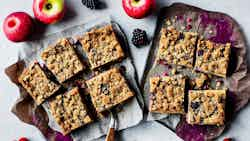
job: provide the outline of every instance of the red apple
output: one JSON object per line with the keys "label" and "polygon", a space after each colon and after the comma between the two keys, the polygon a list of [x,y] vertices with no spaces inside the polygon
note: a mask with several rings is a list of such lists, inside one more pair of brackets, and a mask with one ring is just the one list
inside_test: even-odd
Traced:
{"label": "red apple", "polygon": [[127,14],[128,15],[131,17],[138,19],[142,18],[146,16],[151,12],[155,5],[155,0],[122,0],[123,8]]}
{"label": "red apple", "polygon": [[25,137],[21,137],[18,141],[29,141],[29,139]]}
{"label": "red apple", "polygon": [[32,33],[33,29],[33,23],[32,19],[27,13],[23,12],[16,12],[12,13],[5,18],[3,25],[3,30],[7,38],[12,41],[15,42],[25,41],[30,34]]}
{"label": "red apple", "polygon": [[64,0],[34,0],[33,3],[33,12],[36,18],[40,21],[46,24],[51,24],[55,23],[61,19],[64,15],[65,11],[65,5]]}

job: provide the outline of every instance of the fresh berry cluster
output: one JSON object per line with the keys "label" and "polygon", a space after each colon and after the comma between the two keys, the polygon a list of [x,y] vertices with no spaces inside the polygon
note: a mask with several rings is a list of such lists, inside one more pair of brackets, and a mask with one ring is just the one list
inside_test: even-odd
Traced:
{"label": "fresh berry cluster", "polygon": [[136,47],[143,46],[148,44],[148,40],[147,36],[146,31],[142,30],[137,28],[138,29],[136,29],[133,31],[132,42]]}
{"label": "fresh berry cluster", "polygon": [[82,4],[86,6],[88,8],[93,9],[97,9],[98,5],[99,5],[99,1],[97,0],[82,0]]}

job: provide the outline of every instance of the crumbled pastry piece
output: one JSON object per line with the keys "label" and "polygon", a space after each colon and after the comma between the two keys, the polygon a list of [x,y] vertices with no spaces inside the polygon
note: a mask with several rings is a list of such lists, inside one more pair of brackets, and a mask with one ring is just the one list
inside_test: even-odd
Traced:
{"label": "crumbled pastry piece", "polygon": [[86,53],[90,64],[91,65],[91,69],[94,69],[102,66],[107,64],[121,59],[125,56],[121,46],[117,39],[115,34],[111,25],[110,25],[96,29],[94,29],[89,32],[88,32],[82,37],[79,40],[83,47],[83,49]]}
{"label": "crumbled pastry piece", "polygon": [[157,56],[157,60],[164,60],[167,64],[171,64],[184,66],[190,68],[194,67],[193,66],[194,55],[195,49],[195,45],[197,38],[197,33],[189,32],[180,32],[174,29],[175,28],[167,29],[163,28],[161,32],[160,42],[159,44],[159,48]]}
{"label": "crumbled pastry piece", "polygon": [[178,66],[175,68],[179,69],[183,69],[183,66]]}
{"label": "crumbled pastry piece", "polygon": [[96,76],[86,82],[88,87],[89,91],[93,104],[98,112],[101,112],[109,109],[125,101],[135,95],[133,93],[130,89],[124,78],[119,71],[118,68],[113,68]]}
{"label": "crumbled pastry piece", "polygon": [[74,49],[74,48],[67,39],[60,39],[55,45],[51,46],[50,46],[43,51],[41,55],[42,60],[44,61],[47,67],[56,77],[58,81],[62,83],[75,75],[84,69],[84,66],[78,57]]}
{"label": "crumbled pastry piece", "polygon": [[227,70],[229,62],[229,58],[231,45],[230,43],[222,44],[220,44],[212,42],[213,41],[199,39],[198,41],[198,45],[196,55],[195,69],[199,71],[212,74],[218,76],[222,77],[226,77]]}
{"label": "crumbled pastry piece", "polygon": [[171,70],[171,74],[174,75],[176,74],[177,70],[178,69],[174,68]]}
{"label": "crumbled pastry piece", "polygon": [[226,94],[226,90],[190,90],[188,96],[188,106],[187,121],[189,124],[206,125],[217,125],[219,126],[224,124],[225,116],[225,108]]}
{"label": "crumbled pastry piece", "polygon": [[222,84],[219,80],[217,83],[216,81],[216,89],[220,87]]}
{"label": "crumbled pastry piece", "polygon": [[26,90],[31,96],[33,98],[37,105],[39,105],[44,102],[47,98],[54,94],[60,87],[61,86],[48,79],[48,78],[45,73],[42,69],[40,65],[38,63],[34,63],[24,70],[18,79],[19,81]]}
{"label": "crumbled pastry piece", "polygon": [[150,112],[161,113],[185,114],[184,108],[184,104],[185,86],[185,77],[181,75],[170,76],[158,77],[151,77],[150,80],[150,93],[149,110]]}
{"label": "crumbled pastry piece", "polygon": [[195,79],[195,84],[194,88],[196,89],[200,89],[205,85],[203,84],[207,81],[205,80],[208,80],[208,76],[207,75],[202,73],[198,73],[198,75]]}
{"label": "crumbled pastry piece", "polygon": [[216,80],[215,89],[222,89],[224,84],[223,80]]}
{"label": "crumbled pastry piece", "polygon": [[86,105],[83,103],[78,89],[76,86],[75,88],[64,94],[59,95],[55,97],[49,101],[50,109],[52,115],[57,123],[61,128],[63,132],[64,136],[65,135],[78,128],[91,122],[92,122],[92,120],[87,111]]}
{"label": "crumbled pastry piece", "polygon": [[168,20],[166,20],[166,24],[169,26],[173,24],[171,22],[168,18]]}

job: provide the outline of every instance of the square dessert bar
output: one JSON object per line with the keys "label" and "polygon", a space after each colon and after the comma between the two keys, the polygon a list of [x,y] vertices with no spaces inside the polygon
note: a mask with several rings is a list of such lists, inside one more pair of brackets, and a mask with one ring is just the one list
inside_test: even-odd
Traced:
{"label": "square dessert bar", "polygon": [[189,32],[180,32],[176,30],[173,28],[169,29],[163,28],[161,32],[161,35],[159,44],[159,48],[157,56],[157,60],[160,61],[165,61],[166,63],[171,65],[171,64],[183,66],[190,68],[194,67],[193,66],[194,57],[195,51],[195,46],[197,39],[197,33]]}
{"label": "square dessert bar", "polygon": [[181,75],[174,75],[176,76],[152,77],[150,79],[150,93],[149,110],[150,112],[161,113],[183,114],[185,113],[184,106],[185,86],[185,77]]}
{"label": "square dessert bar", "polygon": [[94,69],[109,63],[112,62],[122,59],[124,57],[124,53],[119,42],[118,41],[111,25],[110,25],[99,28],[91,30],[91,31],[86,33],[81,39],[79,39],[83,47],[83,49],[86,53],[90,64],[91,65],[91,69]]}
{"label": "square dessert bar", "polygon": [[21,84],[31,96],[38,105],[42,103],[49,97],[55,93],[60,87],[61,86],[48,79],[46,75],[39,64],[38,63],[34,63],[24,70],[18,79]]}
{"label": "square dessert bar", "polygon": [[188,106],[187,121],[189,124],[208,125],[222,125],[224,124],[225,114],[225,108],[226,94],[226,90],[191,90],[189,91],[188,100]]}
{"label": "square dessert bar", "polygon": [[213,41],[199,39],[198,41],[198,45],[196,54],[196,58],[195,69],[199,71],[212,74],[217,76],[226,77],[227,70],[229,62],[230,48],[231,44],[229,43],[224,44],[220,44],[212,42]]}
{"label": "square dessert bar", "polygon": [[130,89],[124,78],[119,71],[118,68],[113,68],[94,77],[86,82],[88,87],[93,104],[98,112],[101,112],[109,109],[121,103],[130,98],[134,95],[132,91]]}
{"label": "square dessert bar", "polygon": [[59,95],[50,100],[49,103],[51,113],[57,123],[61,128],[64,135],[68,134],[69,133],[73,130],[78,128],[91,122],[92,122],[92,120],[88,114],[86,106],[82,101],[80,94],[77,87],[76,87],[64,94]]}
{"label": "square dessert bar", "polygon": [[76,74],[84,69],[84,67],[82,63],[78,57],[74,49],[74,48],[67,39],[60,39],[55,45],[51,46],[50,46],[43,51],[41,55],[42,60],[43,60],[48,68],[56,77],[59,82],[63,82],[70,78]]}

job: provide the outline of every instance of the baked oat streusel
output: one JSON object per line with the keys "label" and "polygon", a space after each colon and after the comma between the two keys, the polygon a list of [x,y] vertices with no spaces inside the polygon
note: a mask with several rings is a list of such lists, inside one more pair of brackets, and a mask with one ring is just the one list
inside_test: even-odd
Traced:
{"label": "baked oat streusel", "polygon": [[224,124],[225,116],[225,108],[226,94],[226,90],[191,90],[189,91],[188,100],[189,98],[188,106],[187,121],[189,124],[208,125],[222,125]]}
{"label": "baked oat streusel", "polygon": [[224,77],[226,77],[227,70],[229,62],[230,49],[231,45],[230,43],[225,44],[221,44],[215,43],[211,41],[207,40],[200,39],[199,38],[197,47],[196,58],[195,69],[202,72],[208,73],[219,76]]}
{"label": "baked oat streusel", "polygon": [[98,112],[101,112],[109,109],[115,106],[120,103],[121,103],[135,95],[134,94],[130,89],[124,78],[119,71],[118,68],[113,68],[94,77],[86,82],[88,87],[93,104]]}
{"label": "baked oat streusel", "polygon": [[56,92],[60,87],[61,86],[48,79],[48,78],[42,69],[40,65],[36,62],[32,64],[29,67],[24,70],[18,79],[19,81],[26,90],[31,96],[38,105],[45,101],[45,100]]}
{"label": "baked oat streusel", "polygon": [[61,128],[63,132],[64,136],[65,135],[69,133],[73,130],[78,128],[91,122],[92,122],[92,120],[88,114],[86,106],[82,101],[80,94],[77,87],[76,87],[64,94],[59,95],[55,97],[49,101],[50,109],[52,115],[57,123]]}
{"label": "baked oat streusel", "polygon": [[194,67],[193,66],[194,57],[196,40],[197,40],[197,33],[189,32],[180,32],[172,28],[169,29],[163,28],[161,32],[161,35],[159,44],[159,48],[157,56],[157,60],[160,61],[164,61],[168,64],[172,64],[184,66],[190,68]]}
{"label": "baked oat streusel", "polygon": [[176,76],[152,77],[150,79],[150,93],[149,110],[150,112],[161,113],[185,114],[184,108],[184,104],[185,86],[185,77],[181,75],[174,75]]}
{"label": "baked oat streusel", "polygon": [[89,32],[86,33],[83,37],[79,39],[83,47],[83,49],[86,53],[90,64],[91,65],[91,69],[94,69],[109,63],[112,62],[122,59],[124,57],[124,53],[119,42],[118,41],[111,25],[110,25],[99,28],[95,29],[94,29]]}
{"label": "baked oat streusel", "polygon": [[195,90],[208,89],[209,85],[210,87],[210,83],[209,79],[210,81],[209,75],[205,74],[205,73],[193,71],[192,73],[196,76],[193,78],[189,78],[189,89]]}
{"label": "baked oat streusel", "polygon": [[41,57],[50,71],[55,75],[59,82],[61,82],[61,83],[65,81],[84,69],[84,67],[82,63],[79,59],[74,49],[74,48],[67,39],[61,39],[54,45],[47,48],[42,52]]}

